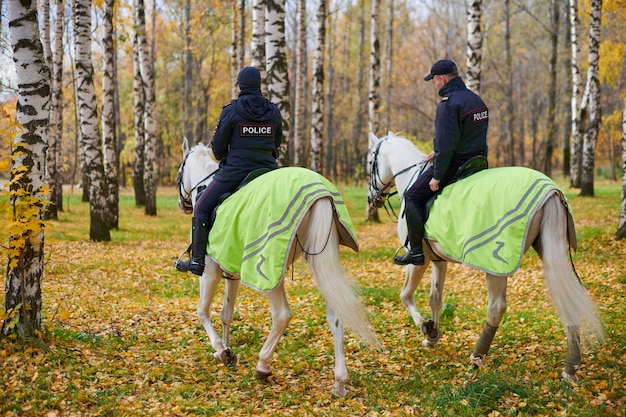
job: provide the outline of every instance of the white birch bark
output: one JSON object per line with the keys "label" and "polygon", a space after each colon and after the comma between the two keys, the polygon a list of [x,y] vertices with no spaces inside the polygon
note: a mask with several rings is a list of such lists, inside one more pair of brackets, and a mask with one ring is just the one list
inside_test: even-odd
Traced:
{"label": "white birch bark", "polygon": [[14,216],[9,239],[8,263],[6,268],[5,305],[6,312],[20,315],[17,324],[13,326],[11,318],[3,321],[2,334],[16,333],[32,335],[41,325],[41,312],[42,308],[41,283],[43,275],[44,237],[45,179],[45,159],[47,144],[47,129],[49,120],[50,74],[45,62],[43,46],[40,40],[36,3],[13,0],[8,1],[9,30],[14,62],[17,74],[18,100],[16,116],[21,129],[17,134],[12,145],[10,192],[10,202],[13,206]]}
{"label": "white birch bark", "polygon": [[303,160],[304,159],[301,150],[301,141],[304,142],[305,138],[304,132],[305,130],[304,112],[305,106],[305,85],[306,35],[306,0],[298,0],[297,6],[298,24],[298,32],[296,55],[295,93],[294,130],[293,153],[295,166],[302,166]]}
{"label": "white birch bark", "polygon": [[482,55],[482,49],[483,37],[481,21],[482,17],[482,0],[466,0],[467,20],[467,39],[466,56],[467,74],[465,78],[466,86],[471,90],[477,93],[480,91]]}
{"label": "white birch bark", "polygon": [[55,9],[49,12],[54,14],[54,37],[50,37],[50,57],[51,79],[50,83],[51,87],[50,117],[48,135],[48,150],[46,156],[46,181],[50,188],[50,197],[46,212],[46,219],[58,219],[58,211],[62,211],[62,186],[59,166],[62,164],[61,151],[62,125],[63,117],[62,107],[63,95],[62,83],[63,67],[63,47],[62,43],[63,31],[63,21],[64,13],[62,0],[57,0]]}
{"label": "white birch bark", "polygon": [[312,112],[311,127],[311,162],[310,166],[312,170],[323,173],[323,166],[322,162],[323,150],[323,135],[324,119],[323,115],[324,105],[324,64],[325,42],[326,20],[326,0],[319,0],[319,3],[316,18],[317,23],[316,40],[316,48],[314,53],[313,70]]}
{"label": "white birch bark", "polygon": [[96,98],[94,83],[94,72],[91,53],[91,14],[92,4],[91,0],[75,0],[75,32],[77,100],[81,134],[85,159],[85,171],[89,178],[90,222],[90,239],[94,241],[110,241],[110,228],[107,221],[106,204],[106,188],[104,172],[102,149],[102,143],[98,125]]}
{"label": "white birch bark", "polygon": [[145,139],[144,152],[144,177],[145,199],[144,211],[146,215],[154,216],[157,214],[156,197],[156,105],[154,86],[154,75],[152,58],[148,44],[146,27],[144,0],[134,0],[139,56],[140,70],[144,93],[144,102],[145,106],[143,115]]}
{"label": "white birch bark", "polygon": [[589,122],[584,134],[583,142],[581,188],[581,195],[586,196],[594,196],[594,183],[595,151],[601,118],[600,99],[599,66],[599,52],[601,32],[601,16],[602,0],[592,0],[591,5],[591,10],[589,48],[589,64],[587,85],[588,87],[588,112]]}
{"label": "white birch bark", "polygon": [[135,159],[133,169],[133,181],[135,196],[135,202],[136,206],[144,206],[146,198],[144,183],[145,157],[145,128],[144,124],[145,104],[145,92],[141,75],[138,40],[139,36],[136,30],[134,34],[133,55],[133,66],[134,76],[133,80],[134,118],[135,146]]}
{"label": "white birch bark", "polygon": [[280,165],[285,166],[290,165],[289,157],[290,125],[291,117],[288,70],[288,64],[286,54],[285,21],[285,15],[284,0],[266,0],[266,24],[265,28],[266,36],[266,62],[268,95],[268,99],[275,103],[280,109],[283,119],[283,129],[284,139],[283,144],[279,150],[279,155],[278,160]]}
{"label": "white birch bark", "polygon": [[111,228],[118,228],[119,218],[119,190],[117,166],[118,165],[117,158],[116,123],[114,101],[115,97],[114,92],[114,56],[116,52],[114,42],[114,6],[115,0],[105,0],[105,8],[103,42],[104,50],[104,69],[103,74],[102,97],[103,106],[102,113],[102,132],[104,151],[104,166],[107,190],[107,199],[106,203],[107,207],[108,221]]}
{"label": "white birch bark", "polygon": [[[369,114],[368,121],[368,131],[380,137],[379,129],[380,83],[380,50],[379,27],[379,21],[380,5],[379,0],[372,0],[370,47],[369,95],[368,100],[368,110]],[[369,221],[379,221],[377,209],[370,205],[367,205],[366,212],[366,219]]]}
{"label": "white birch bark", "polygon": [[570,168],[570,186],[579,188],[581,183],[582,155],[582,150],[581,115],[581,92],[582,88],[580,62],[580,45],[578,37],[579,20],[578,17],[578,0],[569,0],[570,37],[571,49],[571,73],[572,81],[571,104],[571,132],[572,136],[571,141]]}
{"label": "white birch bark", "polygon": [[266,82],[266,68],[265,45],[265,0],[253,0],[252,23],[251,54],[251,65],[260,70],[262,82],[262,89],[265,93],[267,91]]}
{"label": "white birch bark", "polygon": [[369,89],[368,109],[369,111],[369,123],[368,127],[369,131],[380,137],[379,127],[380,123],[379,118],[380,96],[380,41],[379,24],[380,4],[379,0],[372,0],[370,50],[370,66]]}

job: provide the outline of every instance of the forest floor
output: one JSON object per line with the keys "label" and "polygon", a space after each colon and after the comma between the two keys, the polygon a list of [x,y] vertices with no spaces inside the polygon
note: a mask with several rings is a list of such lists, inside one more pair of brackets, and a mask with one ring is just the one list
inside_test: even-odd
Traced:
{"label": "forest floor", "polygon": [[[571,255],[578,274],[598,305],[605,328],[606,341],[584,344],[578,384],[560,380],[566,353],[565,335],[544,288],[541,261],[531,249],[519,269],[510,279],[507,291],[508,310],[496,335],[485,366],[476,371],[469,363],[469,355],[485,321],[487,296],[483,272],[460,265],[450,265],[441,320],[442,337],[436,348],[422,348],[421,336],[399,298],[405,271],[390,261],[398,245],[395,223],[380,209],[381,224],[364,222],[366,187],[339,186],[356,227],[361,249],[358,253],[341,247],[342,265],[358,286],[384,350],[367,349],[347,330],[345,348],[350,376],[346,398],[331,396],[334,362],[332,337],[326,323],[324,303],[303,262],[297,261],[284,278],[294,316],[274,356],[272,377],[267,384],[255,380],[256,358],[271,324],[268,303],[260,293],[242,286],[231,334],[231,345],[240,359],[237,366],[229,369],[214,361],[208,337],[196,316],[198,277],[174,271],[173,262],[188,244],[190,217],[178,213],[176,188],[159,189],[157,217],[146,216],[135,206],[131,188],[121,194],[119,229],[112,231],[112,242],[89,242],[89,205],[80,201],[80,189],[65,190],[64,211],[46,226],[45,272],[42,287],[42,333],[34,339],[0,337],[0,416],[242,416],[251,415],[346,416],[598,416],[624,416],[626,399],[626,241],[614,241],[619,215],[620,184],[606,181],[597,183],[595,198],[582,197],[561,183],[571,204],[577,226],[579,251]],[[427,317],[430,268],[416,294],[417,309]],[[219,291],[212,313],[218,332],[222,295]]]}

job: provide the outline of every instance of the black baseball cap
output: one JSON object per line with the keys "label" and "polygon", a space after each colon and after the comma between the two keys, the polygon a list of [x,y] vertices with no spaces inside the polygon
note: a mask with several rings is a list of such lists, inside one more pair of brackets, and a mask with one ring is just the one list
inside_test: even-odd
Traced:
{"label": "black baseball cap", "polygon": [[459,73],[456,65],[452,60],[443,59],[445,60],[440,60],[435,63],[432,67],[430,73],[424,77],[425,82],[430,80],[436,75],[455,74]]}

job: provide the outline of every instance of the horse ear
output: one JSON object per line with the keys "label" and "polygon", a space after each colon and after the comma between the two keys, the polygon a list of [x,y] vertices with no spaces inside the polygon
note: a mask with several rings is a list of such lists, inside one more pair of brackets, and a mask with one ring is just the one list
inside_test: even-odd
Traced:
{"label": "horse ear", "polygon": [[183,156],[186,156],[189,152],[189,147],[188,140],[185,136],[182,144]]}
{"label": "horse ear", "polygon": [[374,147],[379,140],[376,135],[372,132],[369,132],[369,135],[370,147]]}

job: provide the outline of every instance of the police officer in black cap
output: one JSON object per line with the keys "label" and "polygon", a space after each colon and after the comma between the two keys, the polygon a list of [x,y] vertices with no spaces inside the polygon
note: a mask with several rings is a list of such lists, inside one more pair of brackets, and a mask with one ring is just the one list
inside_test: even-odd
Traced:
{"label": "police officer in black cap", "polygon": [[234,192],[247,175],[253,171],[264,168],[271,170],[278,168],[277,159],[278,149],[283,141],[282,118],[279,108],[263,96],[261,90],[261,76],[259,70],[253,67],[245,67],[238,74],[237,83],[240,91],[238,97],[223,108],[217,123],[211,143],[214,155],[220,162],[218,171],[206,190],[202,192],[196,204],[192,221],[192,254],[189,260],[176,262],[175,267],[178,271],[188,271],[201,276],[204,270],[206,250],[213,211],[217,206],[222,195]]}
{"label": "police officer in black cap", "polygon": [[435,87],[442,99],[437,108],[435,124],[434,152],[428,155],[427,160],[432,163],[416,180],[405,193],[405,211],[410,247],[407,253],[402,256],[394,256],[394,263],[401,265],[413,264],[418,265],[424,264],[424,257],[422,242],[424,235],[425,203],[437,192],[451,181],[458,169],[471,158],[480,155],[487,157],[488,108],[479,96],[467,88],[459,76],[456,64],[452,61],[445,59],[436,62],[432,67],[430,73],[424,77],[425,81],[433,80]]}

